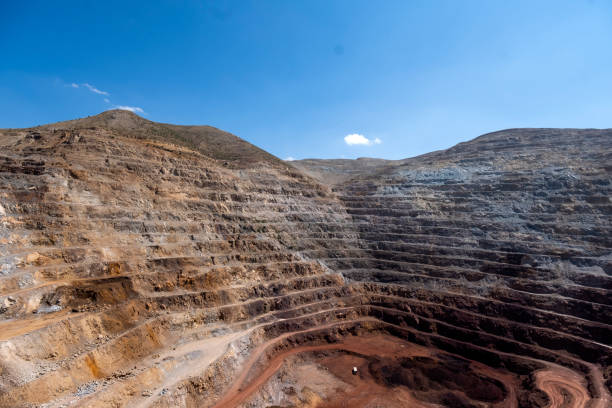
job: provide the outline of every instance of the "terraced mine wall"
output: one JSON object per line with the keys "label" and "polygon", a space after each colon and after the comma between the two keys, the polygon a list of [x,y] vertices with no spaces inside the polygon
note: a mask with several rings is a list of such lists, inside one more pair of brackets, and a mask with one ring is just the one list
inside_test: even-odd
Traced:
{"label": "terraced mine wall", "polygon": [[[335,190],[345,205],[367,249],[365,259],[356,254],[351,257],[324,260],[331,268],[341,272],[348,281],[361,284],[369,294],[371,308],[379,320],[410,331],[410,339],[523,375],[544,369],[550,363],[570,368],[586,378],[591,397],[609,401],[608,393],[612,386],[612,322],[611,195],[612,131],[521,129],[490,134],[447,150],[426,155],[381,168],[373,174],[365,173],[336,186]],[[305,169],[334,171],[333,163],[321,162],[308,164]],[[529,399],[521,401],[526,407],[537,402]]]}
{"label": "terraced mine wall", "polygon": [[[442,152],[351,173],[351,179],[333,178],[333,185],[309,177],[299,165],[286,164],[229,134],[207,127],[180,127],[153,123],[126,112],[110,111],[95,117],[36,128],[1,131],[0,146],[0,406],[196,406],[222,406],[239,378],[250,382],[276,351],[341,343],[348,338],[387,334],[452,356],[467,368],[471,361],[513,378],[514,385],[502,385],[498,402],[480,400],[476,392],[464,392],[471,382],[444,385],[451,393],[432,401],[446,406],[459,397],[461,406],[554,406],[557,394],[567,406],[579,406],[578,394],[592,407],[607,407],[612,380],[610,195],[611,131],[523,130],[491,134]],[[403,359],[402,367],[389,367],[389,360],[375,360],[371,366],[384,386],[416,387],[401,375],[389,379],[380,373],[417,363]],[[418,370],[430,372],[426,361]]]}

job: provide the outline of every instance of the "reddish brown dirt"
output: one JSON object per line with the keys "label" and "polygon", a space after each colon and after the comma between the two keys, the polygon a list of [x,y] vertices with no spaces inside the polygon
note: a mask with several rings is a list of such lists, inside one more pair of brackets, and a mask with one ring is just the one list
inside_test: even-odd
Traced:
{"label": "reddish brown dirt", "polygon": [[233,407],[242,402],[252,394],[280,368],[285,358],[295,354],[311,351],[323,350],[342,349],[345,342],[340,343],[297,347],[275,355],[272,359],[267,362],[266,367],[251,383],[247,383],[248,378],[253,368],[259,361],[262,356],[275,344],[281,340],[288,337],[294,333],[287,333],[263,344],[253,351],[250,358],[244,366],[241,373],[230,388],[214,408]]}
{"label": "reddish brown dirt", "polygon": [[[396,387],[392,389],[386,386],[378,384],[368,372],[368,360],[355,355],[339,353],[338,355],[327,357],[320,360],[320,364],[344,382],[350,384],[351,388],[340,390],[330,399],[317,406],[323,408],[365,407],[369,406],[402,407],[429,408],[437,406],[416,399],[406,387]],[[358,367],[358,375],[351,375],[352,367]],[[369,350],[371,354],[376,350]],[[410,349],[405,352],[409,354]]]}
{"label": "reddish brown dirt", "polygon": [[[573,407],[571,408],[586,408],[590,398],[589,392],[584,385],[582,379],[577,375],[569,370],[559,368],[555,370],[551,369],[546,370],[542,370],[536,373],[536,385],[549,396],[550,402],[549,408]],[[591,406],[606,406],[595,403],[596,404]]]}
{"label": "reddish brown dirt", "polygon": [[[448,406],[453,403],[451,398],[457,398],[459,405],[468,400],[460,390],[458,398],[451,393],[442,396],[442,400],[437,403],[421,400],[415,397],[414,392],[406,386],[386,383],[373,368],[374,364],[399,362],[403,359],[428,362],[435,364],[447,359],[451,362],[453,357],[447,354],[441,355],[435,353],[431,350],[387,335],[348,337],[341,342],[332,344],[300,346],[277,353],[267,363],[262,372],[252,373],[256,360],[252,358],[245,366],[241,374],[225,395],[214,407],[219,408],[236,407],[250,399],[281,367],[288,357],[297,354],[326,351],[336,351],[340,352],[314,359],[317,363],[350,387],[339,391],[331,397],[315,406],[325,408],[384,406],[389,407],[404,407],[408,406],[420,408],[439,407],[439,402]],[[515,381],[511,376],[478,364],[470,364],[469,371],[479,373],[506,385],[497,392],[503,393],[504,397],[490,406],[507,407],[516,407]],[[261,356],[271,344],[266,344],[254,352],[252,356]],[[358,375],[352,375],[351,371],[352,367],[358,367]],[[421,394],[426,394],[428,390],[422,390]],[[388,366],[383,368],[390,373]],[[309,384],[299,384],[304,387]],[[458,406],[472,406],[466,404]]]}

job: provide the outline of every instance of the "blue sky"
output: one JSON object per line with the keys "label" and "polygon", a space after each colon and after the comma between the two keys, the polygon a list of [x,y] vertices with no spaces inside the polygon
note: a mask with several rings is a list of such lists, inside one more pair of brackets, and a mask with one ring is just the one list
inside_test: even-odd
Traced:
{"label": "blue sky", "polygon": [[0,1],[0,127],[21,127],[92,115],[117,106],[138,107],[149,120],[181,124],[208,124],[234,133],[280,157],[356,158],[364,156],[398,159],[448,147],[490,131],[514,127],[612,127],[612,2],[606,0],[540,1],[482,0],[288,1],[60,1]]}

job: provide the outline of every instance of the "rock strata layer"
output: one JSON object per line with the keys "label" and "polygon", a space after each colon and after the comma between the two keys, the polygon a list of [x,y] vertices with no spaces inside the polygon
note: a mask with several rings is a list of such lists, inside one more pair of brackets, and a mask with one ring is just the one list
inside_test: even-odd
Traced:
{"label": "rock strata layer", "polygon": [[[366,356],[376,386],[405,388],[416,400],[470,406],[582,406],[608,407],[612,385],[612,286],[611,195],[612,131],[537,129],[511,130],[489,134],[447,150],[401,161],[366,160],[342,163],[312,160],[288,164],[232,135],[210,127],[168,125],[151,122],[124,111],[110,111],[94,117],[28,129],[0,130],[0,406],[191,406],[212,406],[231,400],[237,377],[248,383],[279,353],[343,343],[354,336],[392,335],[436,352],[428,357]],[[438,363],[466,371],[457,384],[436,376]],[[435,400],[408,373],[416,373],[435,387]],[[265,406],[257,389],[240,403]],[[488,402],[481,393],[488,387],[496,396]],[[499,378],[513,378],[513,386],[504,386]]]}
{"label": "rock strata layer", "polygon": [[[380,310],[379,320],[408,329],[420,342],[522,375],[529,390],[538,391],[537,378],[552,364],[573,370],[583,377],[595,406],[607,406],[612,385],[612,239],[612,164],[612,130],[534,129],[515,129],[488,134],[446,150],[400,161],[388,162],[367,161],[307,160],[295,163],[297,167],[321,180],[335,180],[334,192],[341,198],[358,232],[367,257],[323,259],[330,268],[340,272],[352,285],[361,284],[369,293],[370,307]],[[523,406],[536,405],[536,400],[520,400]],[[542,404],[552,403],[550,396]]]}

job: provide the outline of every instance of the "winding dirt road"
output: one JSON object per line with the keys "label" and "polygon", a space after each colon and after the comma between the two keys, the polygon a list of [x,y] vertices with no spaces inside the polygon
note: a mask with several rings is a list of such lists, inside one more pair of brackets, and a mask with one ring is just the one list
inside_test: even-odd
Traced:
{"label": "winding dirt road", "polygon": [[543,370],[536,373],[536,386],[547,394],[551,402],[548,408],[586,408],[590,397],[589,392],[583,384],[583,380],[576,374],[568,370],[551,369]]}
{"label": "winding dirt road", "polygon": [[[279,338],[271,340],[257,348],[242,370],[241,374],[214,408],[234,408],[245,402],[281,368],[285,360],[290,356],[301,353],[326,350],[340,350],[354,353],[365,356],[390,357],[434,357],[431,350],[418,345],[387,336],[373,336],[361,337],[351,336],[338,343],[297,347],[277,353],[268,361],[262,372],[254,374],[253,369],[263,354],[274,344],[278,342]],[[370,378],[364,380],[356,377],[352,388],[349,393],[343,393],[324,403],[322,407],[368,406],[372,404],[377,406],[400,407],[408,406],[416,408],[429,408],[439,406],[415,399],[407,389],[400,387],[392,392],[387,388],[378,384]],[[514,408],[516,400],[510,401],[516,394],[513,388],[501,406]],[[342,372],[349,373],[352,365],[347,363]],[[484,373],[485,367],[479,367],[479,371]],[[499,373],[495,373],[495,377],[499,378]],[[342,381],[347,381],[346,376]]]}
{"label": "winding dirt road", "polygon": [[[264,353],[273,345],[297,333],[316,331],[326,328],[338,325],[340,323],[336,322],[331,324],[320,326],[315,329],[308,330],[301,332],[291,332],[267,341],[255,349],[251,356],[242,369],[241,373],[230,388],[221,399],[215,404],[213,408],[232,408],[243,402],[280,368],[284,359],[288,356],[302,352],[338,348],[341,343],[313,346],[297,347],[278,354],[273,359],[268,362],[265,370],[251,383],[245,386],[245,382],[253,367],[259,360]],[[376,319],[370,318],[362,318],[357,321],[371,321],[375,323]]]}

